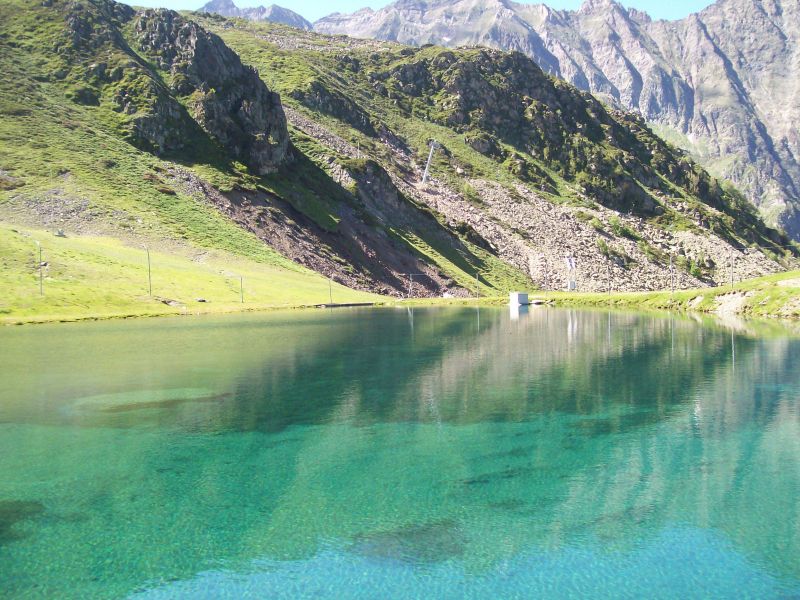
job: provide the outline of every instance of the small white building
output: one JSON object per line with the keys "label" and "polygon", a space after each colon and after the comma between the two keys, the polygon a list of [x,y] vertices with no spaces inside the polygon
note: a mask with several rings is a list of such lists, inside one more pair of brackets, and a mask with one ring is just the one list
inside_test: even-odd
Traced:
{"label": "small white building", "polygon": [[518,292],[510,292],[509,303],[510,306],[525,306],[529,305],[528,294],[524,292]]}

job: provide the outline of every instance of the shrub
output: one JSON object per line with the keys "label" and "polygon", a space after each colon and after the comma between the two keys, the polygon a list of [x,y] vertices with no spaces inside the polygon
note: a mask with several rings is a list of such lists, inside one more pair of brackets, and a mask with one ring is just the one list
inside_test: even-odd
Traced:
{"label": "shrub", "polygon": [[660,263],[664,262],[665,258],[665,254],[654,247],[644,240],[640,239],[637,244],[639,249],[646,257],[650,262],[656,263]]}
{"label": "shrub", "polygon": [[596,216],[589,221],[589,223],[593,228],[599,232],[605,233],[605,231],[603,223]]}
{"label": "shrub", "polygon": [[616,237],[624,237],[636,241],[641,239],[640,235],[623,223],[618,217],[614,216],[609,219],[609,226]]}

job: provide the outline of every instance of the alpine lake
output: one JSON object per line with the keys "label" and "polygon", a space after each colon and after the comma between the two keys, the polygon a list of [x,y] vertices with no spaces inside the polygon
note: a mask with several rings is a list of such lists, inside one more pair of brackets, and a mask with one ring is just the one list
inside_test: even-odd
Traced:
{"label": "alpine lake", "polygon": [[387,598],[800,598],[800,338],[773,325],[766,331],[671,315],[536,308],[513,313],[507,308],[400,308],[289,311],[212,317],[166,318],[0,328],[0,594],[1,598]]}

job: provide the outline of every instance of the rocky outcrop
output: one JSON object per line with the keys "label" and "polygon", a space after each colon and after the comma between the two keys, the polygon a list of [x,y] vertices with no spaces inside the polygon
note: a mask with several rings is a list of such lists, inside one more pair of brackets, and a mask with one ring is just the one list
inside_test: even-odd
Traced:
{"label": "rocky outcrop", "polygon": [[254,69],[243,65],[237,54],[228,48],[221,39],[170,10],[144,10],[135,17],[133,29],[140,51],[154,58],[159,68],[171,74],[170,88],[175,95],[188,98],[189,109],[196,122],[236,158],[246,164],[260,175],[273,171],[288,158],[289,141],[285,118],[278,95],[268,90]]}
{"label": "rocky outcrop", "polygon": [[267,7],[263,6],[244,8],[238,8],[232,0],[212,0],[199,9],[200,12],[212,13],[227,17],[237,17],[257,21],[267,21],[286,25],[305,30],[312,30],[312,24],[300,15],[292,10],[273,4]]}
{"label": "rocky outcrop", "polygon": [[[465,134],[465,140],[475,149],[500,162],[517,178],[544,190],[553,188],[554,183],[547,169],[578,185],[585,195],[612,209],[647,216],[663,215],[663,208],[657,197],[672,194],[672,184],[683,188],[710,206],[732,213],[729,196],[713,178],[686,158],[675,152],[648,130],[640,117],[620,111],[609,110],[591,95],[561,83],[555,83],[526,55],[483,48],[468,52],[453,52],[439,49],[409,54],[405,63],[385,71],[370,71],[369,78],[380,85],[378,92],[397,102],[419,98],[423,105],[431,98],[436,98],[436,122]],[[505,143],[501,149],[496,141]]]}
{"label": "rocky outcrop", "polygon": [[67,96],[79,105],[106,106],[120,115],[119,128],[134,145],[160,155],[172,155],[191,152],[206,159],[221,149],[227,157],[241,162],[258,174],[270,173],[290,159],[289,137],[279,96],[268,89],[253,68],[242,64],[238,56],[217,36],[170,10],[137,10],[110,0],[78,1],[54,3],[53,10],[63,10],[66,28],[54,48],[65,66],[52,76],[68,83]]}
{"label": "rocky outcrop", "polygon": [[375,135],[375,131],[373,127],[369,116],[352,100],[341,94],[330,90],[317,81],[312,81],[306,88],[292,91],[292,97],[312,109],[329,115],[348,123],[358,130],[370,136]]}
{"label": "rocky outcrop", "polygon": [[505,0],[400,0],[380,10],[365,9],[349,15],[333,14],[313,24],[318,32],[376,38],[418,45],[433,43],[449,46],[480,45],[519,51],[533,58],[544,70],[623,107],[636,110],[670,139],[690,152],[709,170],[736,183],[769,221],[783,226],[796,238],[800,238],[800,139],[797,126],[800,115],[800,105],[796,100],[796,78],[787,75],[797,72],[800,53],[800,11],[795,0],[720,0],[704,10],[677,22],[654,21],[641,11],[627,9],[613,0],[587,0],[578,11],[559,11],[543,5],[519,4]]}

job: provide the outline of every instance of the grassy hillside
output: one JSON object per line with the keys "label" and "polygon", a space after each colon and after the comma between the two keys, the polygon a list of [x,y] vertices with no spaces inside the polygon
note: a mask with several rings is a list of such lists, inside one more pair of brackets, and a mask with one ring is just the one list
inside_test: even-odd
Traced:
{"label": "grassy hillside", "polygon": [[[89,236],[58,237],[47,231],[0,224],[0,323],[63,321],[93,318],[211,313],[309,305],[328,303],[331,297],[335,303],[367,302],[382,301],[380,296],[351,290],[307,270],[283,268],[277,265],[261,263],[221,251],[199,252],[190,248],[172,248],[170,252],[150,250],[152,297],[148,291],[147,253],[143,247],[124,244],[113,238]],[[38,248],[36,240],[42,245],[43,271],[42,287],[43,295],[39,294]]]}
{"label": "grassy hillside", "polygon": [[371,156],[394,160],[383,140],[394,135],[420,160],[426,158],[429,140],[436,139],[443,147],[434,164],[437,174],[461,191],[466,186],[465,176],[489,178],[513,187],[521,182],[552,201],[591,207],[598,204],[621,212],[639,215],[665,230],[695,229],[699,220],[711,233],[736,244],[759,245],[781,255],[791,242],[763,225],[753,208],[738,192],[718,181],[677,149],[656,136],[638,116],[608,108],[590,95],[544,73],[537,65],[523,55],[478,48],[448,49],[429,45],[418,48],[390,43],[302,32],[276,24],[224,18],[211,14],[189,13],[191,17],[219,35],[249,63],[256,66],[265,82],[281,93],[284,104],[303,111]]}
{"label": "grassy hillside", "polygon": [[[0,90],[0,215],[7,221],[44,223],[54,228],[99,231],[114,235],[136,235],[144,238],[180,240],[202,248],[223,250],[267,264],[297,267],[223,216],[213,207],[169,183],[166,172],[174,163],[139,149],[127,142],[109,120],[113,118],[105,107],[73,102],[74,83],[60,78],[61,62],[49,56],[49,46],[63,33],[64,25],[57,13],[28,1],[10,0],[0,4],[0,68],[5,75]],[[240,176],[236,171],[212,164],[190,163],[185,165],[223,188],[233,186]]]}
{"label": "grassy hillside", "polygon": [[[306,155],[331,176],[346,168],[347,157],[368,156],[410,187],[403,190],[453,228],[464,227],[464,237],[493,248],[495,256],[530,276],[536,286],[547,289],[553,280],[564,280],[559,268],[567,255],[576,256],[592,289],[602,289],[608,271],[622,289],[657,289],[666,285],[670,256],[677,268],[677,287],[688,288],[724,281],[731,261],[749,278],[792,267],[800,251],[784,234],[766,227],[743,197],[727,183],[716,180],[681,152],[655,135],[639,117],[612,109],[559,80],[549,77],[523,56],[476,48],[452,50],[433,46],[414,48],[392,43],[302,32],[275,24],[225,19],[215,15],[187,13],[238,51],[281,96]],[[433,183],[423,186],[420,179],[432,139],[441,144],[432,159]]]}

